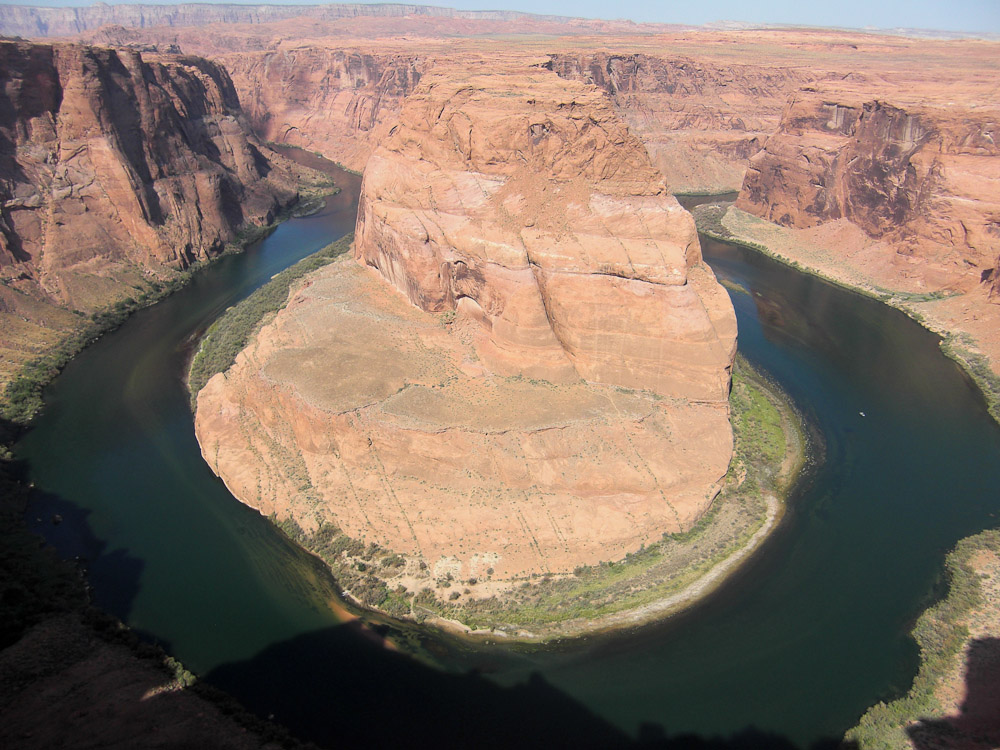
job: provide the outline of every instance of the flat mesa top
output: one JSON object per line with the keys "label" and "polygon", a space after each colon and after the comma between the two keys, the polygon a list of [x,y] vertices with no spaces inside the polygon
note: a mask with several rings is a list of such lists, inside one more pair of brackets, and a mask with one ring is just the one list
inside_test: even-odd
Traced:
{"label": "flat mesa top", "polygon": [[311,283],[299,292],[278,324],[277,336],[285,345],[268,350],[263,372],[267,379],[325,411],[339,413],[372,406],[379,412],[377,418],[428,430],[455,428],[486,432],[545,429],[575,422],[643,419],[656,409],[657,400],[652,394],[581,382],[556,385],[546,381],[497,376],[484,371],[479,364],[468,332],[461,322],[453,323],[449,317],[423,312],[413,307],[362,267],[346,257],[311,278]]}

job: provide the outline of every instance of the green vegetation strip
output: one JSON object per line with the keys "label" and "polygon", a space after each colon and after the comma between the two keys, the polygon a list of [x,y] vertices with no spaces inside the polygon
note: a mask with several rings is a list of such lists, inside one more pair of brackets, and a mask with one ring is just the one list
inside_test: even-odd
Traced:
{"label": "green vegetation strip", "polygon": [[330,263],[348,250],[353,239],[353,234],[349,234],[274,276],[271,281],[258,289],[246,299],[228,310],[208,329],[192,362],[189,373],[188,382],[193,408],[198,394],[211,377],[230,368],[238,355],[264,323],[266,316],[285,307],[292,285],[304,276]]}
{"label": "green vegetation strip", "polygon": [[[478,580],[458,581],[449,576],[436,581],[437,592],[427,587],[417,593],[391,583],[404,560],[389,550],[352,539],[330,523],[309,534],[291,521],[277,523],[292,540],[323,558],[340,584],[359,603],[394,616],[422,621],[436,617],[460,621],[475,630],[494,629],[516,633],[526,628],[536,634],[557,635],[572,621],[591,621],[605,616],[635,610],[681,592],[726,559],[742,550],[767,520],[766,495],[785,491],[781,469],[788,445],[801,449],[803,439],[793,407],[784,395],[740,358],[735,366],[731,401],[736,451],[723,490],[704,517],[687,532],[663,535],[663,539],[619,560],[581,567],[568,576],[532,576],[511,593],[485,598],[471,598]],[[786,428],[797,430],[795,435],[786,435]]]}
{"label": "green vegetation strip", "polygon": [[[909,692],[905,697],[889,703],[879,702],[864,714],[857,725],[847,733],[846,740],[856,742],[860,750],[909,750],[913,747],[905,730],[907,726],[922,719],[938,719],[944,712],[936,697],[936,689],[954,668],[969,638],[969,633],[965,623],[967,615],[983,604],[979,575],[971,567],[970,560],[979,550],[988,550],[1000,555],[1000,530],[989,530],[960,541],[946,559],[945,565],[950,584],[946,598],[926,611],[918,620],[913,633],[921,652],[921,666]],[[939,746],[950,746],[947,741]]]}
{"label": "green vegetation strip", "polygon": [[994,373],[987,358],[981,354],[972,350],[967,339],[961,336],[949,335],[941,342],[941,347],[945,355],[957,362],[977,385],[985,400],[990,413],[996,421],[1000,423],[1000,377]]}
{"label": "green vegetation strip", "polygon": [[0,419],[5,423],[0,442],[6,444],[12,440],[17,429],[26,426],[42,408],[42,390],[74,356],[105,333],[117,328],[135,311],[152,304],[177,290],[189,280],[191,271],[185,271],[166,282],[150,281],[136,296],[123,299],[93,314],[88,319],[81,314],[79,325],[45,353],[26,363],[15,377],[8,383],[0,400]]}

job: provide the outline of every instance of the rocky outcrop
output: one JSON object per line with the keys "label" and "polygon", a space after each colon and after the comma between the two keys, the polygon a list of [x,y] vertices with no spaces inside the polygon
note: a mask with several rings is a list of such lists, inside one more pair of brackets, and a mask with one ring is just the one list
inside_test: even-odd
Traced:
{"label": "rocky outcrop", "polygon": [[845,84],[804,88],[791,99],[777,131],[751,160],[737,206],[758,216],[793,228],[808,228],[843,219],[862,229],[869,237],[884,240],[905,260],[906,273],[922,275],[929,289],[965,290],[979,282],[993,283],[1000,249],[1000,153],[996,140],[1000,121],[1000,108],[941,90],[918,97],[915,85],[882,86],[876,99],[870,87]]}
{"label": "rocky outcrop", "polygon": [[196,429],[206,460],[240,499],[267,514],[294,521],[308,533],[327,525],[401,555],[399,562],[371,574],[413,593],[442,580],[474,580],[461,596],[484,597],[502,592],[534,573],[570,574],[577,566],[617,559],[666,533],[690,528],[711,504],[733,451],[727,397],[736,330],[730,299],[703,263],[692,219],[667,192],[641,146],[595,87],[561,79],[543,68],[493,62],[427,73],[405,104],[399,122],[367,163],[353,260],[348,258],[309,278],[224,375],[216,375],[198,395]]}
{"label": "rocky outcrop", "polygon": [[694,59],[680,55],[670,57],[641,54],[602,53],[587,55],[566,53],[551,55],[550,67],[562,77],[589,82],[603,89],[610,96],[633,132],[642,139],[655,166],[664,174],[672,191],[736,191],[742,183],[747,159],[761,148],[766,137],[776,129],[788,94],[820,75],[816,71],[776,64],[749,64]]}
{"label": "rocky outcrop", "polygon": [[220,252],[244,225],[270,223],[279,208],[297,197],[288,173],[276,167],[247,129],[232,82],[221,67],[201,59],[175,56],[146,60],[138,52],[81,46],[0,42],[0,274],[21,291],[41,290],[45,297],[75,309],[92,310],[143,284],[143,279],[161,269],[181,268]]}
{"label": "rocky outcrop", "polygon": [[362,170],[371,152],[397,119],[403,100],[419,82],[423,61],[418,55],[372,54],[349,50],[308,47],[297,49],[225,55],[219,59],[232,76],[244,109],[256,133],[265,140],[296,146],[318,152],[355,170]]}
{"label": "rocky outcrop", "polygon": [[1000,301],[1000,256],[998,256],[997,264],[994,268],[983,272],[981,279],[984,283],[988,284],[989,292],[989,299],[992,301]]}
{"label": "rocky outcrop", "polygon": [[703,266],[693,221],[667,192],[638,142],[595,88],[525,68],[502,75],[435,73],[407,102],[404,116],[369,162],[362,191],[357,233],[357,255],[428,313],[459,310],[480,319],[483,332],[477,351],[490,370],[507,375],[522,375],[560,382],[577,378],[651,390],[670,396],[715,401],[726,399],[734,333],[730,303],[717,298],[715,277]]}

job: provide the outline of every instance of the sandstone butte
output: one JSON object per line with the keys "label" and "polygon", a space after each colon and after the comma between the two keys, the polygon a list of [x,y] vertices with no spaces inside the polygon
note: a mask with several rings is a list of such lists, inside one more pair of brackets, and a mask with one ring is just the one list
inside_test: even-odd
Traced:
{"label": "sandstone butte", "polygon": [[224,374],[216,375],[199,394],[195,429],[206,459],[240,500],[280,519],[291,518],[307,531],[330,522],[351,536],[392,550],[406,558],[405,570],[392,580],[416,591],[442,577],[491,578],[481,595],[493,594],[535,573],[571,573],[575,567],[620,558],[667,533],[689,529],[709,506],[728,467],[732,449],[727,396],[736,340],[735,315],[727,294],[703,262],[693,220],[667,191],[640,144],[596,87],[560,78],[542,66],[492,60],[435,68],[424,75],[366,167],[353,256],[309,277]]}
{"label": "sandstone butte", "polygon": [[219,66],[199,58],[152,55],[72,44],[50,45],[0,42],[0,275],[0,383],[26,359],[80,321],[71,311],[91,312],[149,289],[153,282],[170,279],[174,271],[221,252],[244,226],[270,223],[281,208],[298,198],[299,171],[265,147],[250,133],[228,74]]}
{"label": "sandstone butte", "polygon": [[[69,12],[14,8],[0,16],[5,29],[22,33],[78,34],[82,40],[157,53],[162,50],[206,55],[228,70],[253,129],[264,138],[314,149],[359,170],[389,133],[422,76],[444,61],[494,54],[538,60],[564,78],[590,83],[602,89],[674,191],[739,189],[751,155],[753,164],[740,200],[744,208],[798,227],[791,244],[802,249],[814,240],[825,249],[808,258],[800,249],[788,255],[814,264],[848,283],[921,294],[966,293],[934,303],[942,314],[936,328],[972,334],[996,373],[1000,356],[997,320],[997,262],[989,263],[995,220],[975,224],[976,211],[990,214],[993,197],[988,148],[934,135],[955,127],[965,115],[980,119],[997,69],[996,43],[972,40],[917,39],[825,30],[710,31],[496,14],[468,14],[397,7],[386,12],[318,11],[304,21],[297,9],[247,11],[231,24],[233,9],[190,5],[178,11],[116,8]],[[817,94],[828,105],[846,110],[883,111],[880,122],[902,122],[885,113],[894,108],[917,118],[926,136],[900,160],[894,127],[847,130],[798,124],[790,114],[795,108],[817,106]],[[816,178],[825,192],[818,206],[778,212],[786,186],[780,175],[796,175],[813,158],[819,159],[788,184]],[[860,205],[890,193],[920,208],[905,214],[902,229]],[[858,153],[871,168],[864,179],[847,178],[840,166],[825,174],[823,164],[848,164],[838,153]],[[922,175],[915,195],[908,170]],[[879,185],[881,171],[893,179]]]}

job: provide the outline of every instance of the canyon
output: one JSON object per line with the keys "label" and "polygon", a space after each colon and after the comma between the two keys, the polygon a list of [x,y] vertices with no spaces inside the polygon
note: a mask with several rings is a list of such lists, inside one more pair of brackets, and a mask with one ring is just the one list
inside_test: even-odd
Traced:
{"label": "canyon", "polygon": [[914,290],[965,290],[983,281],[991,282],[1000,246],[1000,159],[1000,150],[994,141],[1000,122],[1000,112],[990,80],[973,78],[945,91],[918,81],[898,81],[881,86],[875,99],[868,84],[854,82],[807,87],[792,96],[777,131],[751,161],[736,207],[786,227],[805,229],[843,220],[895,249],[899,279],[915,278]]}
{"label": "canyon", "polygon": [[491,597],[538,576],[570,576],[577,566],[618,559],[667,534],[692,528],[717,493],[733,447],[725,400],[735,340],[733,309],[701,261],[693,224],[669,194],[739,192],[737,203],[711,214],[723,236],[760,246],[807,269],[885,298],[961,344],[960,362],[983,362],[985,382],[1000,372],[1000,209],[997,202],[997,43],[914,39],[825,30],[696,30],[501,14],[464,14],[396,5],[382,15],[345,7],[328,13],[193,6],[170,12],[108,7],[73,10],[0,8],[4,34],[76,36],[74,45],[3,42],[5,108],[0,108],[3,376],[53,345],[87,313],[137,295],[237,240],[240,227],[268,224],[312,176],[282,160],[268,141],[315,151],[366,175],[354,253],[294,289],[285,310],[269,320],[229,372],[201,392],[197,426],[206,460],[243,501],[308,533],[330,528],[393,552],[390,579],[412,591],[447,580],[470,582],[470,592],[438,588],[436,596]]}
{"label": "canyon", "polygon": [[790,98],[779,127],[760,152],[751,157],[743,186],[734,207],[708,223],[722,229],[722,236],[764,247],[774,254],[805,269],[876,296],[901,309],[944,337],[947,352],[967,369],[982,387],[995,416],[1000,416],[1000,286],[997,279],[1000,250],[1000,156],[995,140],[1000,120],[992,75],[974,74],[933,82],[922,76],[904,75],[883,78],[876,92],[867,80],[851,80],[805,86]]}

